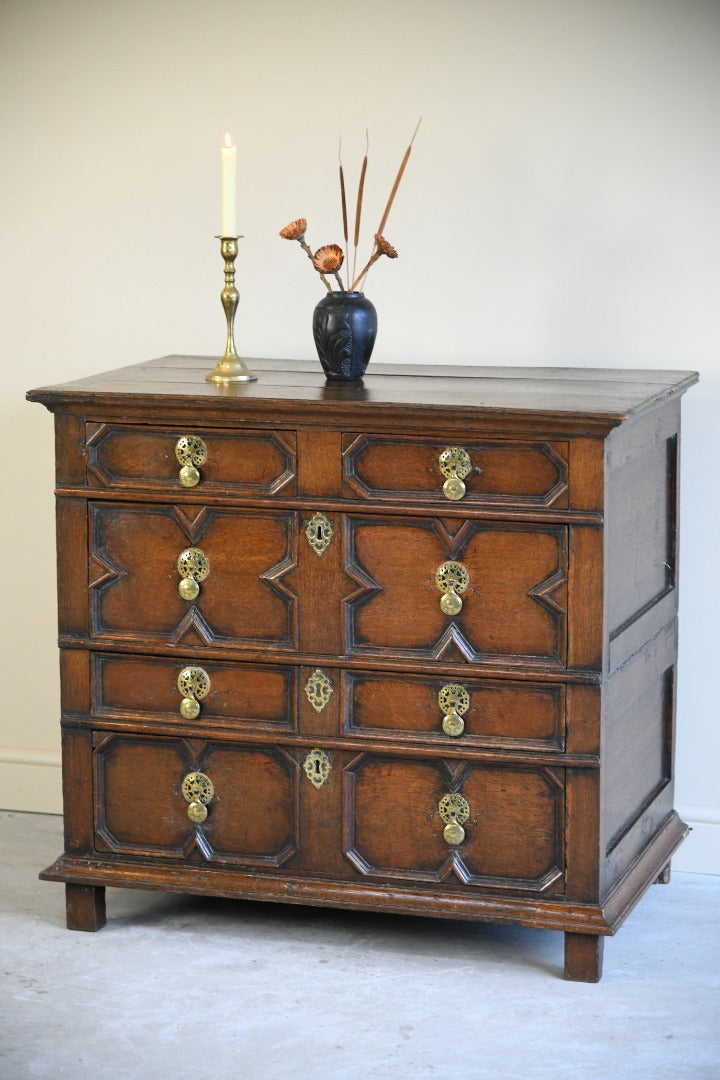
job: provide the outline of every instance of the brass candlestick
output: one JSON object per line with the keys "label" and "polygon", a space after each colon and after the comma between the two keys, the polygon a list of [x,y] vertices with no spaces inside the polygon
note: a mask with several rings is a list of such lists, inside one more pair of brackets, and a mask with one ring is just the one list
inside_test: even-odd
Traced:
{"label": "brass candlestick", "polygon": [[239,294],[235,286],[235,270],[234,265],[238,252],[238,237],[219,236],[221,253],[225,263],[224,273],[225,279],[225,286],[221,293],[221,302],[226,315],[227,327],[227,337],[225,354],[218,362],[212,372],[206,375],[206,380],[221,383],[252,382],[258,378],[237,354],[234,341],[234,319],[239,300]]}

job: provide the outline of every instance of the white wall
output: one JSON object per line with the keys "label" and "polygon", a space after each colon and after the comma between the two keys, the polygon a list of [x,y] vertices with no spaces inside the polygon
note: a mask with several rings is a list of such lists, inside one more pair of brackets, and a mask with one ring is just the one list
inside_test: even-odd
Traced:
{"label": "white wall", "polygon": [[20,809],[59,810],[51,417],[23,400],[24,389],[171,352],[215,353],[224,343],[220,294],[218,142],[227,128],[238,143],[240,187],[239,346],[246,355],[313,357],[310,310],[321,293],[308,263],[276,231],[295,216],[308,216],[312,244],[338,240],[337,143],[340,131],[351,188],[370,127],[366,245],[416,118],[424,121],[386,233],[401,257],[376,267],[366,287],[380,313],[376,360],[700,368],[703,382],[686,397],[682,523],[682,634],[677,750],[677,802],[696,825],[675,866],[720,873],[720,726],[717,722],[716,655],[720,329],[720,4],[715,0],[363,0],[267,0],[173,0],[0,0],[0,173],[2,334],[4,690],[0,719],[0,804]]}

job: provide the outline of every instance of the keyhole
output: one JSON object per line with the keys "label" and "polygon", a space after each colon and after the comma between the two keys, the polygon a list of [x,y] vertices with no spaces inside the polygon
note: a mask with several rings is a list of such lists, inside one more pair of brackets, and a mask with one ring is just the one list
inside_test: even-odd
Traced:
{"label": "keyhole", "polygon": [[320,764],[319,760],[316,759],[314,762],[315,774],[319,776],[320,774]]}
{"label": "keyhole", "polygon": [[316,538],[319,542],[323,540],[323,530],[321,525],[316,526]]}

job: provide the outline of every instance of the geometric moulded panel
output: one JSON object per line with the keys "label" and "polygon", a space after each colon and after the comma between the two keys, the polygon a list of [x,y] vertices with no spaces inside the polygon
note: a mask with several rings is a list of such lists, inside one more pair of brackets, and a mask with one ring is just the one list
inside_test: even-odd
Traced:
{"label": "geometric moulded panel", "polygon": [[[96,792],[96,848],[123,854],[218,862],[260,867],[279,867],[293,857],[298,845],[298,801],[299,769],[296,762],[279,748],[244,748],[224,743],[191,743],[183,739],[113,735],[95,738],[94,771]],[[202,805],[203,814],[192,815],[194,800]]]}
{"label": "geometric moulded panel", "polygon": [[[91,503],[91,630],[94,638],[135,640],[206,645],[213,643],[240,646],[295,648],[297,598],[282,580],[295,565],[297,540],[294,512],[266,511],[255,513],[208,508],[189,514],[183,507]],[[201,550],[211,568],[194,597],[183,598],[178,592],[178,557],[182,552]],[[238,556],[252,551],[252,558]],[[188,584],[181,575],[179,586]]]}
{"label": "geometric moulded panel", "polygon": [[[345,768],[346,791],[344,832],[346,856],[362,875],[411,881],[553,893],[564,891],[564,770],[555,768],[467,765],[458,770],[448,762],[419,761],[361,754]],[[459,818],[451,806],[450,817],[442,816],[453,798],[458,803]]]}

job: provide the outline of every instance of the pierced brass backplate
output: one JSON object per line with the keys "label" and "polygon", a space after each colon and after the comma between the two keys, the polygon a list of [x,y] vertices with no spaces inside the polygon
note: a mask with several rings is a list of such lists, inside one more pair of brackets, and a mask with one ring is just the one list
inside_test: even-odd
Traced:
{"label": "pierced brass backplate", "polygon": [[329,546],[334,535],[334,527],[331,521],[322,513],[317,511],[305,526],[305,534],[309,544],[318,556],[322,556]]}
{"label": "pierced brass backplate", "polygon": [[333,692],[333,687],[330,680],[321,669],[317,668],[308,679],[305,688],[306,695],[310,703],[319,714],[328,702]]}
{"label": "pierced brass backplate", "polygon": [[441,818],[445,823],[443,834],[444,839],[449,846],[456,846],[462,843],[465,838],[465,832],[463,825],[468,819],[470,815],[470,807],[467,801],[462,795],[455,793],[448,793],[442,797],[438,805],[438,810]]}
{"label": "pierced brass backplate", "polygon": [[204,821],[208,814],[207,807],[214,795],[214,785],[208,776],[201,772],[191,772],[184,777],[181,788],[183,796],[188,803],[187,814],[192,823],[198,824]]}
{"label": "pierced brass backplate", "polygon": [[201,479],[199,468],[207,461],[207,449],[203,440],[198,436],[183,435],[179,438],[175,447],[176,458],[181,466],[178,479],[183,487],[195,487]]}
{"label": "pierced brass backplate", "polygon": [[460,736],[464,732],[465,724],[462,718],[469,708],[470,704],[470,696],[466,688],[458,684],[445,684],[438,693],[438,703],[444,715],[442,723],[443,731],[448,735],[454,737]]}
{"label": "pierced brass backplate", "polygon": [[182,698],[179,709],[181,715],[184,719],[193,720],[199,716],[201,709],[199,702],[206,697],[210,689],[210,679],[205,670],[199,667],[189,666],[180,671],[177,681],[177,686]]}
{"label": "pierced brass backplate", "polygon": [[318,747],[309,752],[305,759],[303,766],[306,775],[315,788],[319,790],[326,782],[329,777],[331,769],[331,761],[327,754]]}
{"label": "pierced brass backplate", "polygon": [[437,587],[443,594],[440,601],[441,609],[445,615],[455,616],[462,610],[463,604],[460,594],[465,592],[469,584],[469,575],[467,569],[462,563],[454,561],[447,561],[438,568],[435,575],[435,582]]}
{"label": "pierced brass backplate", "polygon": [[462,447],[452,446],[447,448],[440,454],[439,463],[441,471],[446,478],[443,487],[443,492],[448,500],[457,501],[463,498],[466,492],[464,478],[468,476],[472,469],[472,463],[469,453]]}
{"label": "pierced brass backplate", "polygon": [[189,548],[180,553],[177,562],[177,569],[181,579],[178,587],[181,598],[188,601],[194,600],[199,594],[199,583],[207,578],[210,568],[209,560],[202,550],[198,548]]}

